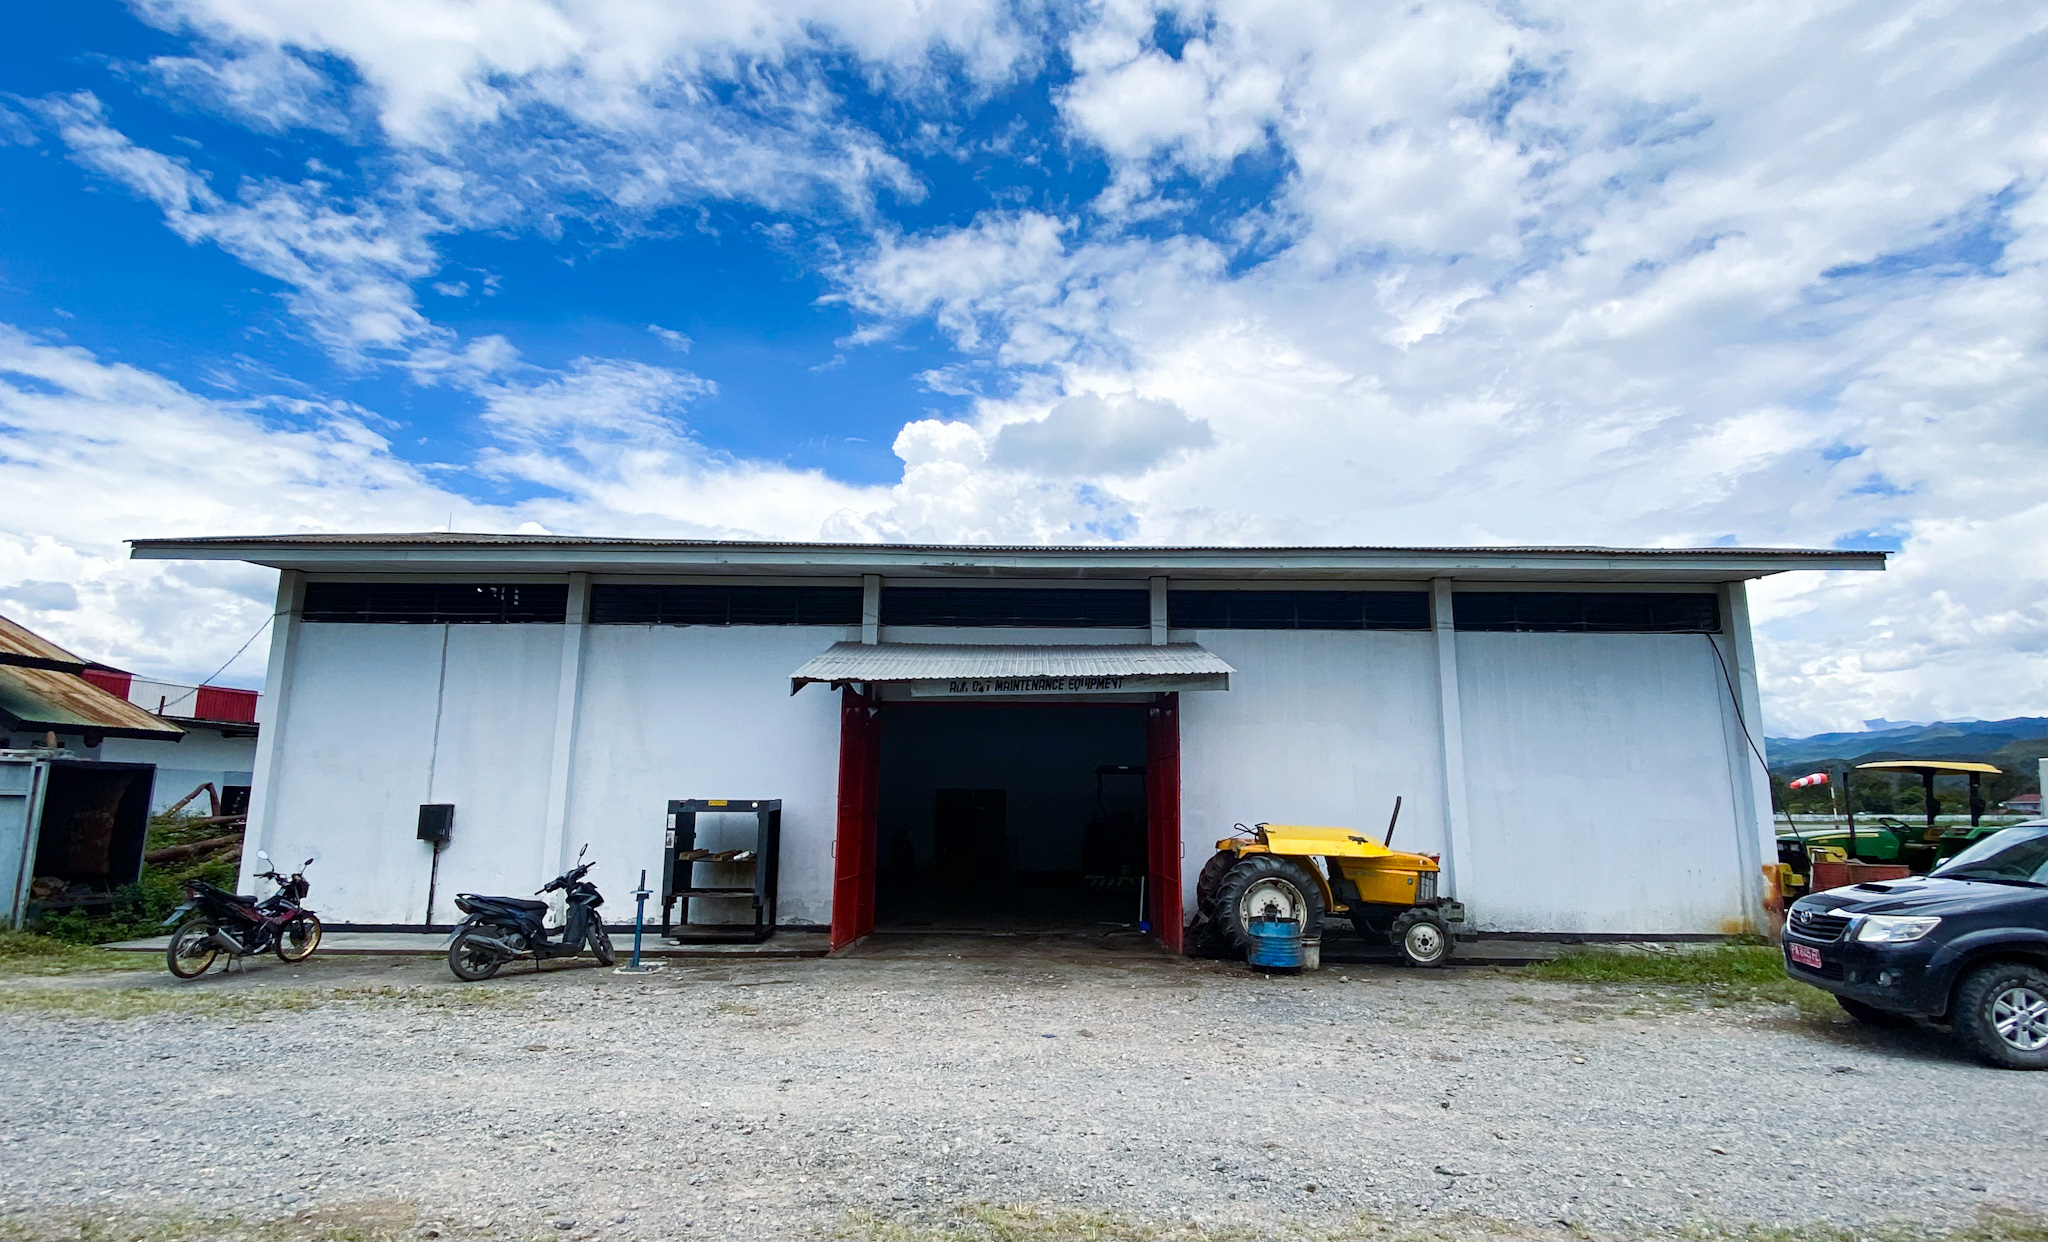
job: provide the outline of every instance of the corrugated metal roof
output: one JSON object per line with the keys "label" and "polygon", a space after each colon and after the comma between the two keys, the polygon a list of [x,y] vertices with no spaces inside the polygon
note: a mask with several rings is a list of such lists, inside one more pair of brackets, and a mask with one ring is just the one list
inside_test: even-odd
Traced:
{"label": "corrugated metal roof", "polygon": [[52,669],[0,665],[0,717],[12,730],[88,733],[153,740],[176,740],[184,736],[184,730],[89,683],[75,673]]}
{"label": "corrugated metal roof", "polygon": [[7,618],[0,615],[0,664],[45,669],[57,669],[74,673],[86,668],[88,662]]}
{"label": "corrugated metal roof", "polygon": [[791,674],[793,687],[815,682],[899,683],[929,680],[1000,678],[1155,677],[1226,675],[1236,671],[1222,659],[1198,644],[1136,645],[1049,644],[1033,645],[913,644],[844,642],[835,644]]}
{"label": "corrugated metal roof", "polygon": [[141,559],[239,560],[271,567],[370,579],[388,575],[548,575],[564,573],[805,578],[880,575],[893,579],[1100,581],[1131,582],[1164,575],[1177,584],[1205,581],[1400,582],[1427,580],[1614,583],[1635,581],[1697,584],[1750,579],[1793,570],[1883,570],[1886,553],[1812,548],[1403,547],[1049,545],[780,542],[429,532],[385,534],[329,534],[134,540],[131,555]]}
{"label": "corrugated metal roof", "polygon": [[400,533],[342,533],[142,539],[129,541],[136,550],[177,550],[216,547],[500,547],[504,546],[633,547],[745,551],[776,550],[890,551],[959,554],[1105,553],[1136,559],[1167,553],[1243,554],[1247,556],[1328,553],[1388,553],[1612,556],[1633,557],[1713,556],[1779,556],[1791,558],[1834,558],[1849,555],[1882,561],[1888,553],[1809,548],[1742,547],[1668,548],[1629,548],[1588,545],[1468,545],[1464,546],[1328,545],[1153,545],[1099,544],[1073,545],[935,544],[671,539],[562,535],[423,532]]}

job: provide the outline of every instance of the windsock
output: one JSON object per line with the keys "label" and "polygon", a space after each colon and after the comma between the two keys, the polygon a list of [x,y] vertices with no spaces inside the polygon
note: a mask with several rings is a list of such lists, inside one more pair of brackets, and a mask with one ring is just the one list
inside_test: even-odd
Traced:
{"label": "windsock", "polygon": [[1788,783],[1788,788],[1796,789],[1829,784],[1829,775],[1825,772],[1816,772],[1793,780]]}

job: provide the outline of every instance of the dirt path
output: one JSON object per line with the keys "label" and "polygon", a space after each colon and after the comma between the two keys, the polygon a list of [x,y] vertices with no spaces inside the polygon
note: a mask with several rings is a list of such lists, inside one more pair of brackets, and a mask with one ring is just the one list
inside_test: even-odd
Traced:
{"label": "dirt path", "polygon": [[1045,1231],[1207,1235],[1626,1236],[1906,1224],[1919,1233],[2035,1231],[2048,1207],[2048,1077],[1983,1069],[1932,1032],[1871,1032],[1773,1007],[1709,1010],[1660,990],[1542,983],[1509,969],[1426,972],[1354,966],[1290,981],[1088,941],[925,939],[846,959],[679,965],[639,978],[573,965],[460,986],[428,959],[328,959],[175,985],[161,974],[14,982],[0,988],[1,1236],[172,1234],[628,1237],[921,1236],[1020,1226],[1009,1206],[1047,1213]]}

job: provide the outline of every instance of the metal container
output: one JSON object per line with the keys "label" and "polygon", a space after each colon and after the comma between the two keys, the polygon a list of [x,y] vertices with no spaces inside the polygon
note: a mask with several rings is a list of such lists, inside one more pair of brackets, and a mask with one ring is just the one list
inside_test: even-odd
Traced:
{"label": "metal container", "polygon": [[1303,941],[1301,924],[1298,920],[1258,917],[1246,923],[1249,940],[1247,962],[1255,969],[1276,973],[1299,973],[1303,965]]}
{"label": "metal container", "polygon": [[1818,861],[1813,864],[1810,891],[1817,892],[1869,882],[1882,882],[1906,879],[1912,875],[1909,867],[1902,865]]}

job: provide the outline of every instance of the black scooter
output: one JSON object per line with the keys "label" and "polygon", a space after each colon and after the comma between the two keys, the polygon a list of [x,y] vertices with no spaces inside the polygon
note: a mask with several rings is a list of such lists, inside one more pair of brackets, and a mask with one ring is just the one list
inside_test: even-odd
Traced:
{"label": "black scooter", "polygon": [[506,962],[519,959],[539,961],[582,953],[586,947],[600,965],[611,966],[617,958],[596,910],[604,902],[601,893],[583,877],[597,864],[581,862],[588,845],[578,855],[578,864],[537,891],[537,895],[564,889],[568,893],[565,925],[556,929],[544,926],[547,903],[525,898],[458,893],[455,905],[469,917],[455,929],[447,944],[447,960],[453,975],[464,981],[482,981],[495,975]]}

